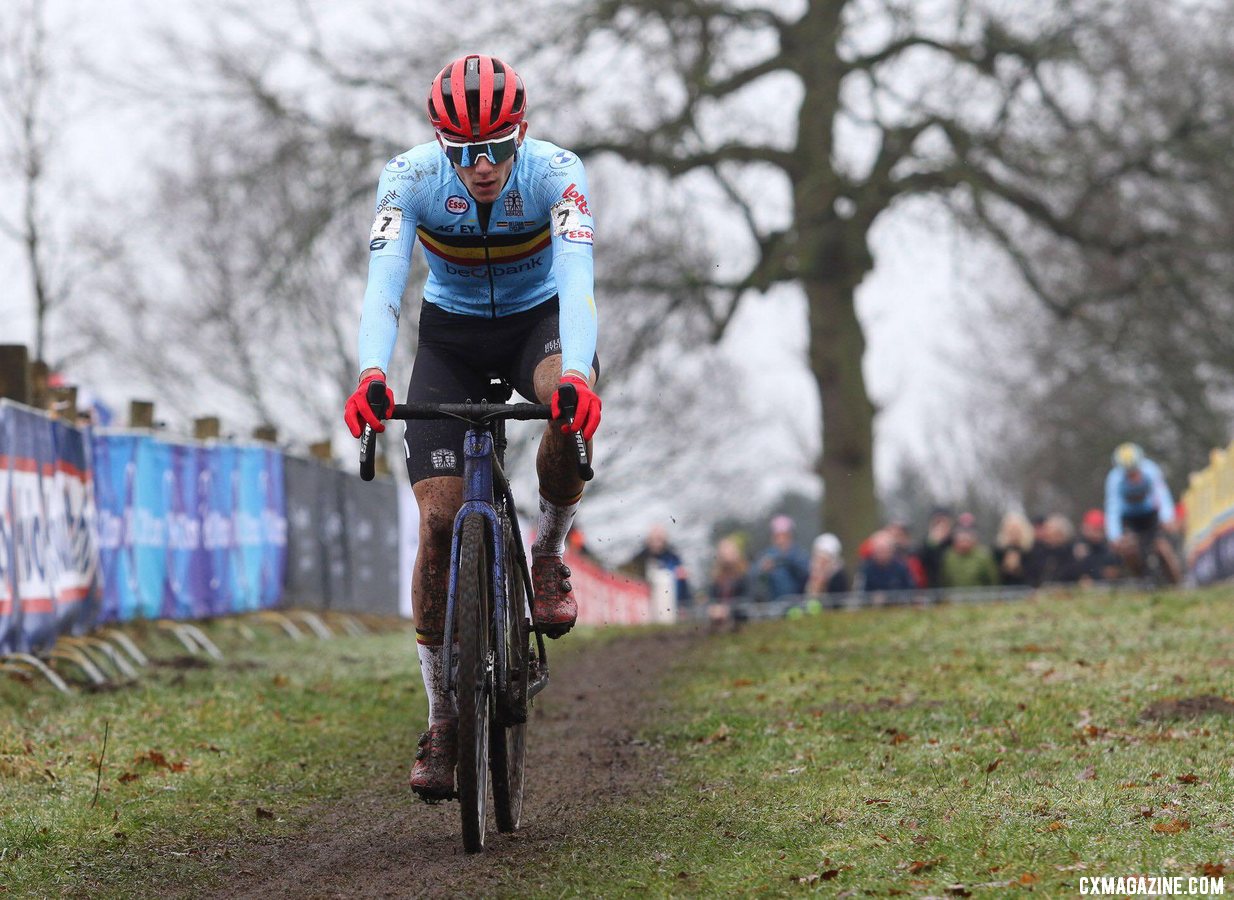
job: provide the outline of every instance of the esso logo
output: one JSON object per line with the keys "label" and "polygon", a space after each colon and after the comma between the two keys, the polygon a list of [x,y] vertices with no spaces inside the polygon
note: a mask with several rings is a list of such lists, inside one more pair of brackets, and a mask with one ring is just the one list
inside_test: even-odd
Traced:
{"label": "esso logo", "polygon": [[464,197],[457,195],[451,195],[445,202],[445,207],[448,212],[456,215],[466,213],[470,207],[469,201]]}

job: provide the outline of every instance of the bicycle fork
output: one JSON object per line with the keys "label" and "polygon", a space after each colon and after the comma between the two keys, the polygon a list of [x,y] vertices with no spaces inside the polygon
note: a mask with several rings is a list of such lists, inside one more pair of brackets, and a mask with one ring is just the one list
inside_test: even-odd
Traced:
{"label": "bicycle fork", "polygon": [[[493,502],[494,491],[492,465],[493,439],[489,430],[472,428],[467,431],[464,442],[464,501],[456,516],[452,538],[449,582],[443,634],[451,637],[443,642],[443,663],[447,690],[457,691],[453,646],[455,630],[458,574],[461,551],[462,524],[466,516],[475,513],[484,517],[488,526],[490,565],[489,582],[492,587],[493,609],[489,611],[489,621],[504,622],[507,599],[504,574],[507,563],[500,521]],[[498,634],[495,641],[497,670],[503,671],[507,661],[504,635]]]}

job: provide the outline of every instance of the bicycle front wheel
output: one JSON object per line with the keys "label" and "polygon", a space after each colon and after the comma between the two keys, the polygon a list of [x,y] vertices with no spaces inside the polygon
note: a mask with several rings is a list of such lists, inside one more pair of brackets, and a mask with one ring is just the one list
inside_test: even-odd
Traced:
{"label": "bicycle front wheel", "polygon": [[470,854],[484,849],[487,810],[490,704],[491,692],[489,634],[491,595],[486,534],[488,521],[480,514],[471,514],[463,520],[457,577],[456,616],[459,649],[456,685],[459,718],[457,775],[464,849]]}
{"label": "bicycle front wheel", "polygon": [[507,669],[505,674],[506,696],[497,698],[498,716],[490,739],[491,771],[495,815],[499,832],[513,832],[520,824],[523,799],[525,746],[528,711],[528,685],[531,662],[530,631],[526,607],[526,595],[521,571],[516,561],[513,541],[509,535],[506,544],[506,576],[507,598],[505,619],[502,630],[506,646]]}

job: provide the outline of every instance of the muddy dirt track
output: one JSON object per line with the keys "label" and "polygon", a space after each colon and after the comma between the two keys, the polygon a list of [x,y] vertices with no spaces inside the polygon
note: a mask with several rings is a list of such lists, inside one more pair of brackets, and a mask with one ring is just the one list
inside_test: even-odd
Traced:
{"label": "muddy dirt track", "polygon": [[528,734],[527,789],[521,830],[513,835],[499,835],[490,820],[486,852],[470,856],[462,853],[457,802],[431,807],[414,801],[405,783],[407,769],[391,772],[388,781],[338,803],[318,809],[307,829],[267,845],[232,850],[233,870],[213,896],[231,898],[378,898],[501,894],[502,876],[576,832],[598,805],[654,787],[661,762],[654,750],[633,741],[638,728],[654,710],[656,689],[669,666],[695,637],[690,631],[677,630],[609,641],[556,666],[549,688],[537,700]]}

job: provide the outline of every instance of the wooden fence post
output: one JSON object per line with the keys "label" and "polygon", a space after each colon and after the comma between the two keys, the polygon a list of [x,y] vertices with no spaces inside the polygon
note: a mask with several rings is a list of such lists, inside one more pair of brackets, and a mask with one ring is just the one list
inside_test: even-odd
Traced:
{"label": "wooden fence post", "polygon": [[23,404],[30,405],[30,379],[28,352],[25,345],[5,344],[0,346],[0,396]]}
{"label": "wooden fence post", "polygon": [[194,436],[197,440],[218,439],[221,434],[221,423],[219,418],[214,416],[196,418],[194,421]]}
{"label": "wooden fence post", "polygon": [[254,429],[252,434],[254,439],[266,443],[277,444],[278,440],[278,431],[275,426],[268,424],[264,424]]}
{"label": "wooden fence post", "polygon": [[129,406],[128,424],[130,428],[152,429],[155,427],[154,416],[155,404],[149,401],[131,400]]}
{"label": "wooden fence post", "polygon": [[30,362],[30,397],[31,405],[39,409],[45,410],[49,409],[50,401],[49,391],[50,369],[49,365],[41,360],[35,360]]}
{"label": "wooden fence post", "polygon": [[327,439],[309,445],[309,450],[311,457],[317,460],[329,463],[333,461],[331,441]]}

